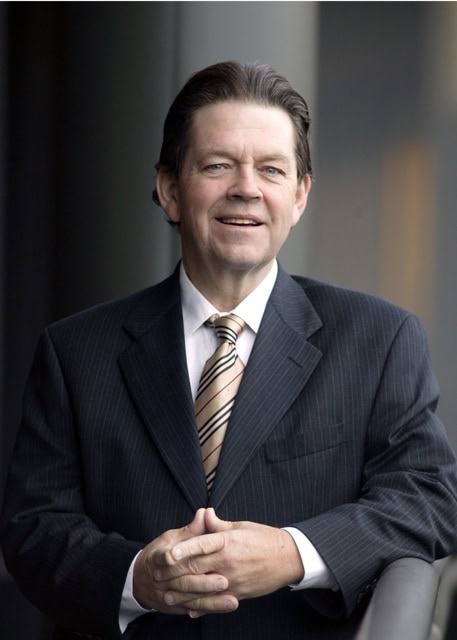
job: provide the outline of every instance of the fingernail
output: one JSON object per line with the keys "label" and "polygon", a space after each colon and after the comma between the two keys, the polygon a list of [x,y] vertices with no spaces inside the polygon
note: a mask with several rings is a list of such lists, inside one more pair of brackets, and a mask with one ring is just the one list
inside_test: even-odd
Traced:
{"label": "fingernail", "polygon": [[167,605],[172,605],[175,603],[175,599],[173,595],[171,593],[167,593],[164,598]]}
{"label": "fingernail", "polygon": [[154,577],[156,580],[160,580],[162,577],[162,572],[159,568],[158,570],[154,571]]}
{"label": "fingernail", "polygon": [[189,617],[193,619],[198,618],[200,615],[200,613],[196,611],[189,611]]}
{"label": "fingernail", "polygon": [[182,551],[179,547],[174,550],[173,554],[175,558],[175,559],[179,560],[182,556]]}
{"label": "fingernail", "polygon": [[225,603],[225,607],[226,611],[233,611],[235,608],[235,606],[232,600],[227,600]]}
{"label": "fingernail", "polygon": [[216,590],[221,591],[225,590],[227,585],[226,582],[226,580],[222,578],[219,578],[216,583]]}

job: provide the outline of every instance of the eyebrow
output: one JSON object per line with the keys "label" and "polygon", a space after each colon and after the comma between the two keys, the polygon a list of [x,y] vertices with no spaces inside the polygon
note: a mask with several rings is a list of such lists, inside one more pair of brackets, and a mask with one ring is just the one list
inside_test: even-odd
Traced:
{"label": "eyebrow", "polygon": [[[203,159],[212,157],[212,156],[231,159],[237,161],[237,159],[228,151],[224,149],[216,149],[206,148],[208,149],[203,149],[199,155]],[[263,163],[278,162],[283,163],[289,165],[289,158],[285,154],[277,153],[267,154],[258,158],[257,161]]]}
{"label": "eyebrow", "polygon": [[282,154],[274,154],[272,155],[267,155],[260,158],[261,163],[262,162],[283,162],[287,164],[289,164],[289,159],[286,155]]}

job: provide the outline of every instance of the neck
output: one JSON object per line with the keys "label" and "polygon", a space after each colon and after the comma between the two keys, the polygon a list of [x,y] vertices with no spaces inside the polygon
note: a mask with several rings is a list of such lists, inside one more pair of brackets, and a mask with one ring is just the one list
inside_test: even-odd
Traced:
{"label": "neck", "polygon": [[217,309],[222,312],[226,312],[230,311],[240,304],[262,281],[270,271],[272,264],[267,265],[264,269],[246,273],[245,271],[237,270],[231,271],[223,270],[217,274],[205,274],[205,278],[199,278],[197,273],[191,269],[184,263],[185,270],[189,278],[202,295]]}

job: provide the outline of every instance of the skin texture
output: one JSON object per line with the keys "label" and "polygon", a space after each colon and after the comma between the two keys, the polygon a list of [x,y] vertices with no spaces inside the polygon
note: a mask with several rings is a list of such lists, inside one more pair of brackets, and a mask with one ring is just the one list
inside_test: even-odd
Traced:
{"label": "skin texture", "polygon": [[[191,132],[191,142],[179,176],[160,170],[155,184],[162,207],[173,222],[179,223],[184,266],[189,277],[202,294],[221,311],[232,310],[265,278],[290,230],[299,220],[305,208],[311,182],[309,176],[298,179],[293,125],[287,113],[279,108],[236,102],[224,102],[203,107],[195,114]],[[286,531],[252,522],[228,522],[219,519],[212,509],[200,509],[191,523],[182,529],[167,531],[145,547],[134,565],[133,594],[142,607],[167,613],[188,614],[194,617],[211,612],[228,612],[236,609],[241,599],[258,597],[303,579],[304,568],[293,538]]]}

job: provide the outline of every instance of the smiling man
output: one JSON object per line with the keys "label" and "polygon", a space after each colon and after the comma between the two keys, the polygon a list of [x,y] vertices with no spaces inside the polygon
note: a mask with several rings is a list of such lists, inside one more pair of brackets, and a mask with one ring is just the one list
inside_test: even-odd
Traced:
{"label": "smiling man", "polygon": [[275,257],[306,206],[312,175],[308,138],[309,116],[305,100],[268,65],[225,62],[206,68],[192,76],[173,102],[166,120],[154,196],[181,235],[182,261],[166,281],[126,298],[98,306],[52,325],[42,335],[25,394],[23,419],[9,473],[2,524],[2,542],[7,565],[27,597],[57,622],[56,638],[204,639],[237,640],[241,638],[326,640],[353,638],[376,579],[388,563],[407,555],[431,561],[454,552],[457,526],[456,464],[443,427],[434,413],[438,396],[424,330],[416,317],[379,299],[285,273]]}
{"label": "smiling man", "polygon": [[171,221],[180,225],[184,269],[195,287],[220,311],[230,311],[261,283],[271,269],[279,250],[286,239],[291,227],[297,223],[303,213],[311,183],[310,175],[298,177],[293,123],[287,113],[282,108],[232,101],[203,106],[195,113],[190,132],[191,142],[178,177],[167,170],[159,170],[156,186],[160,201]]}

